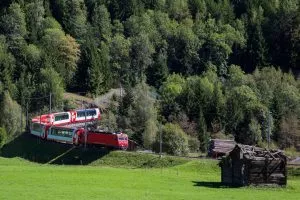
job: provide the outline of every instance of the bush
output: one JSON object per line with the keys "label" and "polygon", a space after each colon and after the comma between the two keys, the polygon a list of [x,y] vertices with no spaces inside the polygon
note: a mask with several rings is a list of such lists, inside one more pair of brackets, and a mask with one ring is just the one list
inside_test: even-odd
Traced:
{"label": "bush", "polygon": [[163,127],[162,142],[163,140],[163,151],[173,155],[187,155],[189,151],[188,137],[180,127],[180,126],[176,124],[168,123]]}
{"label": "bush", "polygon": [[195,137],[190,137],[188,138],[188,142],[189,150],[192,152],[198,152],[200,148],[200,141]]}
{"label": "bush", "polygon": [[73,100],[66,99],[65,101],[64,99],[64,105],[63,110],[67,111],[71,110],[75,110],[76,108],[75,100],[71,99]]}
{"label": "bush", "polygon": [[0,148],[2,148],[2,147],[5,143],[7,139],[7,134],[5,129],[1,127],[0,128]]}
{"label": "bush", "polygon": [[[22,110],[20,105],[15,101],[10,96],[9,92],[4,92],[3,98],[0,104],[1,109],[0,110],[0,126],[3,127],[6,131],[8,140],[11,140],[16,137],[24,130],[25,126],[25,117],[22,113],[21,115]],[[21,117],[23,120],[22,124],[21,122]],[[21,124],[23,125],[21,128]]]}

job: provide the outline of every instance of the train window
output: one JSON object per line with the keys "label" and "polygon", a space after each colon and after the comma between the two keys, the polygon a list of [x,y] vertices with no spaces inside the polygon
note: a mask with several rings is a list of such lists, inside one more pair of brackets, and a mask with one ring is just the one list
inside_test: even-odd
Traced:
{"label": "train window", "polygon": [[77,117],[85,117],[85,111],[86,113],[87,118],[88,117],[92,116],[96,116],[96,110],[94,109],[92,110],[88,110],[84,111],[86,110],[77,111]]}
{"label": "train window", "polygon": [[85,117],[85,111],[77,111],[77,117]]}
{"label": "train window", "polygon": [[55,115],[55,121],[59,121],[69,119],[69,114],[67,113],[63,114],[61,114]]}
{"label": "train window", "polygon": [[51,130],[51,134],[56,136],[65,137],[69,137],[69,138],[73,137],[73,130],[71,129],[56,129],[54,128]]}
{"label": "train window", "polygon": [[88,116],[96,116],[96,110],[89,110],[88,112]]}

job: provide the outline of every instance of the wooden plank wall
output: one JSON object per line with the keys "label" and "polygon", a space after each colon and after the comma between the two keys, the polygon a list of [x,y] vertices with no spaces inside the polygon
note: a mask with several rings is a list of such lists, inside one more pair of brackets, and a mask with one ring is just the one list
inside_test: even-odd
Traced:
{"label": "wooden plank wall", "polygon": [[228,185],[246,185],[255,184],[253,185],[262,184],[271,184],[286,185],[287,181],[286,164],[284,160],[278,159],[269,160],[263,159],[257,160],[236,160],[232,161],[232,166],[224,164],[221,170],[221,180],[223,184]]}

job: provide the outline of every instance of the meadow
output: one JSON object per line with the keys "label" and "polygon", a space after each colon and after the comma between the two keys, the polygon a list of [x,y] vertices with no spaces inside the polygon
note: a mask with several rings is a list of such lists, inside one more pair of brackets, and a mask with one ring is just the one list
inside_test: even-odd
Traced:
{"label": "meadow", "polygon": [[[99,159],[91,162],[87,165],[68,165],[46,164],[35,163],[21,158],[8,158],[0,157],[0,200],[25,199],[82,199],[148,199],[244,199],[267,200],[300,199],[300,176],[289,176],[288,184],[286,188],[277,187],[273,188],[265,187],[255,187],[233,188],[225,187],[220,185],[220,170],[215,160],[199,159],[179,159],[168,157],[160,158],[156,156],[133,153],[121,152],[116,151],[106,154]],[[131,159],[135,162],[126,162]],[[122,161],[121,157],[125,157]]]}

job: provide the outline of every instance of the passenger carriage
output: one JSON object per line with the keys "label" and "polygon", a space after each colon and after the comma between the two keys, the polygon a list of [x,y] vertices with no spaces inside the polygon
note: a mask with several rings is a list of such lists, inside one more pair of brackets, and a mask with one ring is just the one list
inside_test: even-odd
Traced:
{"label": "passenger carriage", "polygon": [[38,123],[52,125],[64,125],[73,123],[88,122],[98,120],[100,120],[101,116],[100,111],[98,108],[90,108],[92,109],[73,110],[75,111],[63,112],[55,113],[40,115],[42,116],[37,116],[32,119],[32,123]]}

